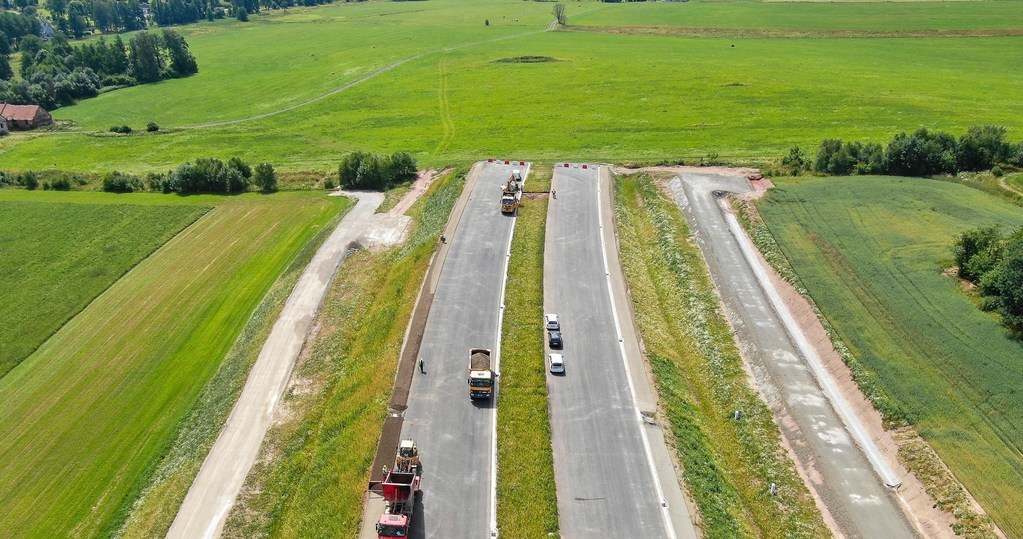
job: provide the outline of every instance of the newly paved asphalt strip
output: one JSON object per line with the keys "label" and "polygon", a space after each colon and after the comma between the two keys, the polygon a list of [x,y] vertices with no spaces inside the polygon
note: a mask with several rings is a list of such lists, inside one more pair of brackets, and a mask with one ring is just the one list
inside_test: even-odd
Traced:
{"label": "newly paved asphalt strip", "polygon": [[[637,385],[643,394],[650,393],[638,346],[626,347],[624,342],[631,337],[632,322],[612,301],[610,280],[616,268],[605,263],[604,233],[611,228],[609,184],[600,189],[596,167],[556,166],[552,187],[556,194],[549,204],[545,256],[545,311],[559,315],[564,339],[563,353],[566,365],[565,375],[548,374],[555,473],[561,533],[566,538],[613,537],[697,537],[661,434],[649,435],[647,429],[660,429],[644,423],[640,414],[638,399],[652,410],[652,399],[637,395]],[[606,250],[616,250],[612,234]],[[638,357],[626,359],[627,352]]]}
{"label": "newly paved asphalt strip", "polygon": [[499,332],[504,286],[514,217],[500,213],[501,188],[515,168],[527,173],[527,166],[485,163],[454,233],[448,237],[448,248],[420,348],[426,373],[415,373],[404,415],[402,438],[413,437],[418,444],[422,463],[422,497],[414,512],[412,538],[476,539],[490,537],[494,529],[494,449],[495,407],[492,401],[470,401],[467,384],[470,347],[491,348],[493,363],[500,360],[500,337]]}
{"label": "newly paved asphalt strip", "polygon": [[384,198],[382,193],[352,193],[359,200],[321,246],[300,277],[252,368],[242,392],[228,420],[188,492],[168,533],[167,538],[195,539],[219,537],[228,514],[255,458],[265,434],[271,423],[273,412],[288,382],[292,369],[305,341],[315,315],[326,293],[329,283],[352,243],[362,236]]}
{"label": "newly paved asphalt strip", "polygon": [[787,309],[777,301],[772,302],[770,283],[757,278],[757,270],[743,253],[744,239],[732,215],[727,215],[719,203],[720,195],[750,191],[749,183],[742,177],[684,174],[668,184],[691,225],[739,338],[745,357],[750,361],[768,405],[790,417],[792,421],[781,421],[781,426],[790,440],[803,440],[793,448],[804,469],[814,470],[810,480],[846,537],[914,538],[915,533],[899,508],[899,502],[883,483],[893,481],[886,464],[867,457],[867,453],[876,450],[870,440],[861,437],[856,420],[843,412],[844,401],[830,389],[829,377],[814,363],[815,353],[800,352],[801,331],[786,324]]}

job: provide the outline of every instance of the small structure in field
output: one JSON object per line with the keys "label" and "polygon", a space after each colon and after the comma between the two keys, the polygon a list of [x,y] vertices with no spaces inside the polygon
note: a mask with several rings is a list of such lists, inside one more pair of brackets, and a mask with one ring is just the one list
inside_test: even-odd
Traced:
{"label": "small structure in field", "polygon": [[53,124],[52,116],[44,109],[38,105],[13,105],[4,103],[0,103],[0,116],[4,119],[9,129],[29,130],[38,127]]}

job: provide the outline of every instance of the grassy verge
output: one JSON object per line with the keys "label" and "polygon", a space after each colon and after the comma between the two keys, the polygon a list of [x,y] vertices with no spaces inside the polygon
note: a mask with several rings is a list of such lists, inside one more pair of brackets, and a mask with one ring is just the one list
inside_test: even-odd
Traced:
{"label": "grassy verge", "polygon": [[523,187],[523,191],[527,193],[545,193],[550,191],[553,174],[552,164],[548,163],[532,163],[529,176]]}
{"label": "grassy verge", "polygon": [[113,535],[175,439],[181,425],[267,290],[322,227],[344,207],[345,201],[314,194],[286,193],[270,197],[248,196],[230,198],[190,226],[116,282],[0,382],[0,486],[0,528],[9,536],[51,537]]}
{"label": "grassy verge", "polygon": [[[615,180],[616,214],[622,260],[635,308],[636,317],[652,367],[661,405],[668,419],[677,457],[683,465],[685,482],[698,507],[705,537],[820,537],[828,533],[806,487],[780,445],[780,435],[769,410],[749,384],[743,362],[697,247],[691,241],[688,226],[676,206],[659,192],[649,175],[641,174]],[[770,497],[769,484],[778,484],[778,496]],[[742,420],[732,420],[735,409],[743,410]]]}
{"label": "grassy verge", "polygon": [[306,266],[347,211],[343,211],[323,227],[313,240],[306,246],[291,265],[276,281],[256,308],[218,370],[204,389],[191,413],[183,423],[175,441],[154,472],[152,481],[134,504],[118,536],[126,539],[165,536],[186,494],[229,415],[243,388],[249,373],[288,298]]}
{"label": "grassy verge", "polygon": [[223,537],[357,537],[366,483],[387,408],[402,340],[416,297],[438,237],[462,186],[461,175],[452,173],[434,183],[429,192],[409,210],[416,227],[407,244],[380,252],[359,252],[349,257],[338,271],[318,319],[316,336],[308,343],[255,464],[228,519]]}
{"label": "grassy verge", "polygon": [[0,297],[4,298],[0,303],[0,378],[15,367],[64,324],[125,273],[176,234],[208,211],[210,207],[174,205],[172,198],[163,206],[127,204],[109,205],[60,203],[60,197],[45,195],[17,200],[0,201]]}
{"label": "grassy verge", "polygon": [[543,312],[543,278],[545,227],[548,203],[546,199],[526,199],[519,209],[509,268],[509,283],[515,283],[507,288],[502,333],[501,381],[498,411],[498,463],[497,504],[498,526],[502,537],[515,538],[541,537],[559,532],[544,357],[543,334],[541,323]]}
{"label": "grassy verge", "polygon": [[810,300],[861,389],[883,415],[886,428],[896,428],[900,461],[920,479],[939,507],[956,517],[955,529],[966,536],[991,536],[991,525],[972,508],[965,487],[1009,537],[1023,528],[1018,510],[1023,476],[1018,418],[1023,403],[1014,390],[1023,382],[1023,370],[1018,361],[1021,344],[1006,334],[991,315],[981,312],[953,276],[945,275],[952,237],[965,229],[997,223],[1008,229],[1020,225],[1019,208],[986,193],[948,182],[889,177],[784,179],[756,205],[764,222],[746,207],[746,225],[768,260]]}
{"label": "grassy verge", "polygon": [[377,209],[377,213],[386,213],[396,206],[408,192],[410,192],[412,184],[409,182],[392,188],[385,192],[385,198],[383,202]]}

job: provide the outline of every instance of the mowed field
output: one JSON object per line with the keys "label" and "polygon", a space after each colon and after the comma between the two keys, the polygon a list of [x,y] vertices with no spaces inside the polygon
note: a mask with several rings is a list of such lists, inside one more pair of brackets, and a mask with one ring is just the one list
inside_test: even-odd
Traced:
{"label": "mowed field", "polygon": [[65,322],[128,270],[175,234],[207,211],[210,207],[177,203],[181,198],[165,197],[167,204],[131,204],[129,198],[110,204],[97,204],[78,201],[68,203],[62,193],[0,190],[0,297],[4,298],[0,305],[0,378],[13,368]]}
{"label": "mowed field", "polygon": [[[347,199],[325,197],[320,193],[285,193],[272,196],[248,195],[218,199],[219,204],[118,280],[0,381],[0,528],[7,537],[107,536],[114,531],[173,438],[181,419],[188,413],[266,290],[317,232],[348,204]],[[156,197],[141,195],[139,201]]]}
{"label": "mowed field", "polygon": [[990,195],[956,184],[922,179],[855,177],[784,180],[757,205],[799,279],[855,356],[876,375],[885,394],[899,404],[914,425],[1003,530],[1011,537],[1023,536],[1023,417],[1023,342],[1012,338],[992,315],[982,312],[953,276],[942,273],[951,263],[950,246],[955,235],[969,228],[998,224],[1010,229],[1023,224],[1023,210]]}
{"label": "mowed field", "polygon": [[[608,161],[717,158],[739,161],[779,157],[795,143],[810,149],[826,137],[883,141],[899,131],[925,127],[960,132],[975,124],[1004,124],[1015,139],[1023,132],[1023,71],[1009,68],[1023,62],[1020,32],[1023,2],[805,3],[574,3],[568,6],[569,30],[545,31],[552,18],[549,4],[503,0],[431,0],[427,2],[365,2],[259,15],[246,24],[223,20],[182,28],[201,67],[198,76],[112,92],[56,112],[56,118],[77,122],[68,132],[20,134],[0,140],[5,167],[143,171],[164,169],[200,155],[233,156],[271,162],[287,171],[332,167],[341,153],[358,148],[379,151],[409,150],[425,165],[470,161],[490,154],[551,161],[561,159]],[[162,132],[118,137],[105,132],[111,124],[142,126],[153,120]],[[551,57],[554,61],[535,63],[497,62],[526,55]],[[297,106],[334,90],[342,91],[306,105]]]}

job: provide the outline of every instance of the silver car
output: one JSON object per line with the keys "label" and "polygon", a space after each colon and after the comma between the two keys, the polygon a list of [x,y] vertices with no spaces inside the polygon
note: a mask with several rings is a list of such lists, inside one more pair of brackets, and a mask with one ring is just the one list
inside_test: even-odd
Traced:
{"label": "silver car", "polygon": [[562,354],[557,353],[553,353],[548,355],[548,359],[549,371],[554,374],[561,374],[565,373],[565,367],[564,360]]}

